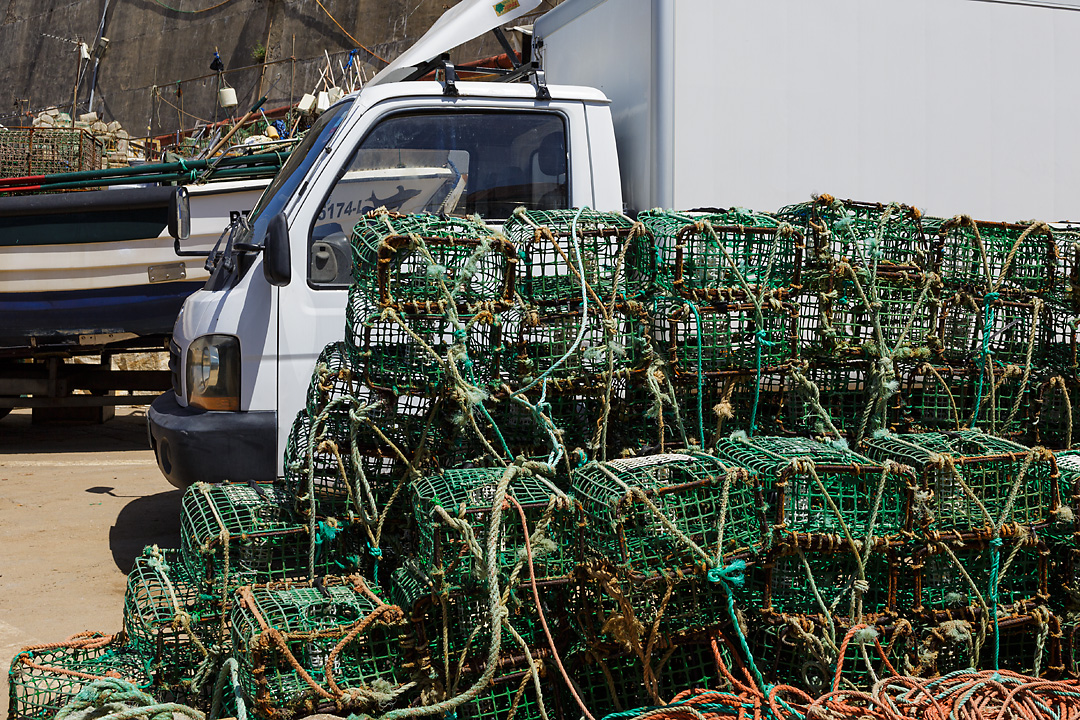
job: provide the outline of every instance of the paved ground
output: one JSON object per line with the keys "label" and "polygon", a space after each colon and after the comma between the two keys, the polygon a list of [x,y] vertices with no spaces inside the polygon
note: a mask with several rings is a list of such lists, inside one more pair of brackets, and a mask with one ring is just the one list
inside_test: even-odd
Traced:
{"label": "paved ground", "polygon": [[110,632],[121,630],[125,577],[138,553],[149,543],[178,548],[181,493],[168,484],[157,468],[147,443],[144,408],[118,408],[115,418],[102,425],[31,424],[29,410],[18,410],[0,421],[0,666],[3,670],[0,718],[6,717],[8,704],[7,667],[19,648],[29,643],[58,641],[83,630]]}

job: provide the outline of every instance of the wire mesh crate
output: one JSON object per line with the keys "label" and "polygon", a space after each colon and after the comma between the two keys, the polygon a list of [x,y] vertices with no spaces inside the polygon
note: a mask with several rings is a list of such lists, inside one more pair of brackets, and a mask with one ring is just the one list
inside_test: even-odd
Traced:
{"label": "wire mesh crate", "polygon": [[[284,490],[269,484],[250,484],[230,483],[214,484],[196,483],[185,492],[182,502],[180,522],[183,559],[194,579],[218,589],[229,589],[252,583],[307,577],[310,571],[309,562],[311,539],[307,526],[300,523],[290,510],[291,500]],[[352,546],[359,539],[355,529],[326,522],[317,525],[315,573],[324,574],[351,570],[351,559],[359,555],[359,549]]]}
{"label": "wire mesh crate", "polygon": [[[831,691],[837,670],[837,650],[831,649],[830,642],[838,648],[852,626],[837,622],[829,626],[819,618],[800,616],[788,616],[784,618],[773,617],[760,624],[748,639],[757,665],[767,682],[792,685],[816,697]],[[889,618],[880,618],[870,625],[869,632],[852,636],[842,659],[841,688],[871,689],[875,677],[887,677],[892,674],[880,657],[883,653],[894,668],[901,668],[906,657],[914,652],[915,639],[910,624],[891,622]],[[870,636],[874,636],[881,647],[880,653]],[[865,646],[857,640],[865,640]]]}
{"label": "wire mesh crate", "polygon": [[16,177],[30,175],[45,175],[68,172],[101,169],[103,158],[103,144],[89,132],[79,128],[0,128],[0,177]]}
{"label": "wire mesh crate", "polygon": [[964,216],[958,216],[945,221],[940,225],[935,243],[942,281],[950,288],[966,287],[982,292],[998,291],[1010,294],[1040,295],[1051,292],[1058,283],[1059,261],[1058,248],[1051,228],[1043,223],[1022,224],[976,221]]}
{"label": "wire mesh crate", "polygon": [[940,284],[934,275],[923,273],[906,273],[898,277],[873,281],[866,271],[860,271],[857,287],[850,273],[839,273],[834,271],[815,283],[809,292],[800,317],[800,339],[805,343],[806,353],[830,359],[906,356],[923,352],[932,344],[940,313]]}
{"label": "wire mesh crate", "polygon": [[770,548],[768,553],[758,557],[748,571],[746,585],[733,591],[740,605],[762,611],[767,615],[799,615],[817,618],[823,622],[825,617],[842,617],[854,622],[857,617],[856,594],[860,579],[869,584],[861,595],[863,616],[878,615],[896,610],[897,564],[894,549],[876,546],[869,552],[860,543],[860,552],[863,568],[860,578],[859,563],[849,545],[841,538],[833,536],[810,536],[802,535]]}
{"label": "wire mesh crate", "polygon": [[8,676],[9,696],[8,717],[41,720],[51,718],[85,686],[98,679],[109,677],[123,679],[143,690],[148,690],[151,684],[149,660],[127,644],[123,634],[115,635],[88,632],[79,634],[59,643],[22,648],[12,660]]}
{"label": "wire mesh crate", "polygon": [[[412,504],[419,535],[417,555],[428,563],[426,570],[429,574],[438,574],[448,588],[473,587],[486,582],[487,546],[494,500],[498,486],[507,472],[515,473],[514,468],[457,468],[423,476],[411,484]],[[533,552],[536,578],[548,580],[565,579],[569,577],[578,556],[573,530],[576,523],[569,500],[552,482],[538,474],[519,472],[511,478],[506,492],[520,504],[524,510],[531,537],[541,525],[547,540]],[[525,541],[524,531],[516,511],[510,506],[502,509],[496,547],[498,573],[505,578],[524,557]]]}
{"label": "wire mesh crate", "polygon": [[637,304],[616,306],[610,314],[610,326],[604,312],[591,304],[583,311],[580,305],[548,306],[537,312],[526,312],[521,315],[511,336],[507,336],[506,357],[502,364],[511,388],[525,387],[543,376],[559,382],[571,382],[598,378],[610,372],[623,373],[644,366],[650,354],[649,337],[651,322],[643,307]]}
{"label": "wire mesh crate", "polygon": [[791,227],[784,227],[772,216],[736,208],[725,212],[683,212],[652,210],[638,214],[638,218],[653,236],[660,262],[660,275],[668,279],[678,294],[699,301],[712,300],[716,290],[737,290],[744,293],[743,281],[756,293],[800,285],[803,260],[803,237]]}
{"label": "wire mesh crate", "polygon": [[[940,613],[979,606],[984,602],[990,607],[994,605],[991,583],[994,578],[991,539],[980,533],[966,533],[933,543],[916,543],[908,549],[911,559],[911,572],[901,579],[900,597],[911,598],[912,602],[906,609],[933,619]],[[1048,547],[1037,535],[1016,535],[1003,537],[998,552],[996,583],[997,605],[1002,612],[1018,612],[1029,604],[1044,602],[1048,599]]]}
{"label": "wire mesh crate", "polygon": [[750,434],[780,435],[786,433],[785,425],[788,420],[786,411],[791,382],[785,369],[771,371],[733,371],[715,374],[703,379],[699,385],[697,377],[678,377],[674,379],[673,390],[679,409],[679,416],[684,424],[686,435],[710,449],[733,432],[741,430]]}
{"label": "wire mesh crate", "polygon": [[1050,306],[1037,299],[1030,301],[956,293],[943,299],[937,339],[944,358],[952,364],[962,363],[1015,365],[1021,368],[1067,368],[1075,356],[1072,340],[1075,333],[1064,327],[1064,319],[1053,312]]}
{"label": "wire mesh crate", "polygon": [[454,307],[471,305],[479,302],[512,301],[517,255],[515,248],[503,237],[479,221],[421,213],[408,215],[375,210],[364,215],[353,229],[352,241],[355,285],[375,307],[393,307],[408,313],[427,311],[445,312],[445,303],[453,301]]}
{"label": "wire mesh crate", "polygon": [[792,303],[779,303],[762,307],[760,315],[752,303],[733,303],[721,306],[691,306],[687,304],[675,304],[660,317],[656,318],[657,334],[667,340],[664,344],[668,359],[678,375],[696,377],[699,372],[708,375],[730,370],[774,369],[799,356],[798,306]]}
{"label": "wire mesh crate", "polygon": [[767,502],[772,511],[768,520],[780,536],[807,534],[842,538],[847,530],[855,540],[863,541],[870,534],[879,539],[894,540],[911,527],[909,482],[913,479],[903,468],[889,467],[836,445],[798,437],[759,436],[751,438],[721,440],[714,451],[723,462],[742,467],[757,475]]}
{"label": "wire mesh crate", "polygon": [[[1056,462],[1052,454],[974,430],[963,430],[955,432],[900,435],[883,435],[865,439],[859,447],[862,452],[878,461],[891,460],[913,468],[918,475],[918,488],[913,509],[917,523],[937,533],[980,531],[992,524],[1001,526],[1005,523],[1033,525],[1051,520],[1060,503],[1057,481],[1058,474]],[[1021,478],[1021,469],[1030,458],[1030,465]]]}
{"label": "wire mesh crate", "polygon": [[[223,624],[221,597],[203,595],[199,579],[191,575],[184,563],[180,550],[159,550],[156,546],[146,548],[136,561],[128,577],[124,602],[124,629],[134,649],[152,662],[153,677],[157,686],[189,686],[197,675],[203,675],[203,682],[213,682],[216,670],[208,648],[227,643],[227,626]],[[209,669],[201,667],[204,663],[210,663]]]}
{"label": "wire mesh crate", "polygon": [[595,296],[589,302],[632,299],[649,289],[656,277],[656,258],[652,240],[643,226],[621,214],[582,210],[527,211],[516,213],[504,224],[503,232],[523,256],[519,286],[522,296],[536,304],[558,303],[581,298],[583,280]]}
{"label": "wire mesh crate", "polygon": [[317,583],[278,583],[245,587],[238,592],[232,612],[233,646],[243,690],[254,702],[256,715],[267,718],[284,718],[316,712],[322,704],[360,711],[404,706],[417,698],[426,680],[418,672],[422,662],[400,609],[380,601],[377,588],[368,587],[357,575],[346,578],[328,577]]}
{"label": "wire mesh crate", "polygon": [[572,495],[581,505],[585,522],[584,545],[587,552],[608,559],[624,571],[648,577],[667,570],[703,567],[706,561],[675,533],[680,533],[719,562],[728,557],[747,554],[756,550],[765,537],[759,514],[760,494],[755,479],[737,470],[738,464],[725,465],[711,456],[668,453],[663,454],[590,463],[577,471],[572,479]]}
{"label": "wire mesh crate", "polygon": [[922,214],[918,209],[893,202],[887,205],[849,200],[840,200],[823,193],[812,201],[782,208],[776,218],[789,222],[806,235],[808,266],[813,269],[829,269],[841,260],[866,268],[875,266],[878,275],[899,275],[905,272],[935,271],[936,258],[933,252],[933,244],[924,226]]}

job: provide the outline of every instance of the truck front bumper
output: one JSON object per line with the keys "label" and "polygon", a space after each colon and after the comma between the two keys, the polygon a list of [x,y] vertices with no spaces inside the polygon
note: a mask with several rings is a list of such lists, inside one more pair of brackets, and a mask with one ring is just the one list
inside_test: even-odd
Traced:
{"label": "truck front bumper", "polygon": [[242,412],[205,411],[179,406],[174,393],[166,392],[153,401],[147,413],[149,441],[161,471],[172,485],[183,489],[197,482],[248,481],[270,481],[275,478],[277,467],[277,428],[276,413],[272,411]]}

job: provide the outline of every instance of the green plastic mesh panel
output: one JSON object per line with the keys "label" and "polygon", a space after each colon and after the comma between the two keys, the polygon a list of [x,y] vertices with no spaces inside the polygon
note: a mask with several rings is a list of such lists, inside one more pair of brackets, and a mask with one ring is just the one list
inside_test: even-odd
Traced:
{"label": "green plastic mesh panel", "polygon": [[191,575],[184,564],[179,550],[159,551],[155,548],[146,548],[129,573],[124,602],[124,628],[132,646],[144,657],[152,660],[156,684],[170,685],[191,677],[207,656],[203,651],[217,642],[221,627],[221,598],[202,595],[198,578]]}
{"label": "green plastic mesh panel", "polygon": [[[286,448],[284,468],[285,487],[293,508],[301,519],[310,518],[313,509],[316,518],[353,518],[377,516],[382,513],[396,488],[405,476],[407,467],[390,445],[386,444],[365,425],[358,426],[354,435],[338,415],[333,415],[315,427],[305,411],[301,411],[292,426]],[[413,433],[423,435],[423,419],[404,414],[416,405],[431,405],[426,399],[407,396],[371,410],[370,417],[390,438],[394,445],[409,459],[417,458],[417,465],[423,467],[426,453],[417,454],[420,440],[402,436]],[[435,443],[432,432],[426,446],[433,447]],[[392,412],[393,407],[403,407],[403,413]],[[408,428],[421,426],[414,431]]]}
{"label": "green plastic mesh panel", "polygon": [[0,177],[16,177],[30,175],[43,175],[75,171],[96,170],[102,167],[103,143],[88,132],[81,129],[49,128],[0,128]]}
{"label": "green plastic mesh panel", "polygon": [[624,371],[643,366],[648,358],[649,319],[636,307],[632,313],[628,308],[617,307],[613,315],[614,328],[610,331],[605,330],[603,315],[590,303],[582,334],[582,310],[568,307],[545,309],[540,313],[528,312],[521,316],[511,338],[507,337],[507,357],[503,364],[512,385],[518,387],[526,385],[546,372],[551,380],[570,381],[597,377],[608,371],[609,357],[614,371]]}
{"label": "green plastic mesh panel", "polygon": [[[704,428],[705,447],[711,448],[721,439],[738,430],[749,432],[752,416],[756,427],[753,432],[767,435],[784,433],[786,398],[790,381],[785,370],[758,372],[722,372],[703,379],[701,386],[701,414],[700,425]],[[698,408],[698,383],[696,377],[683,377],[675,379],[674,390],[688,437],[700,438]],[[759,391],[756,396],[757,412],[754,417],[755,385]]]}
{"label": "green plastic mesh panel", "polygon": [[980,366],[983,361],[985,340],[986,361],[1007,365],[1027,366],[1027,348],[1032,347],[1032,366],[1036,368],[1047,366],[1061,367],[1070,361],[1074,353],[1071,343],[1065,340],[1058,328],[1062,320],[1053,314],[1049,305],[1043,305],[1041,311],[1035,303],[1007,300],[999,298],[988,300],[957,295],[944,300],[938,339],[943,349],[944,357],[952,362],[972,362]]}
{"label": "green plastic mesh panel", "polygon": [[[232,619],[234,655],[239,663],[241,684],[249,698],[254,698],[256,714],[266,717],[290,717],[314,690],[293,667],[293,661],[305,670],[320,688],[330,691],[326,675],[331,653],[337,645],[342,645],[331,668],[333,678],[342,689],[362,689],[386,682],[392,692],[400,693],[398,701],[388,705],[402,705],[416,698],[419,689],[411,691],[401,686],[414,679],[417,658],[410,652],[409,624],[384,613],[347,642],[342,642],[355,626],[381,607],[347,579],[327,577],[318,588],[307,584],[282,583],[251,586],[249,595],[240,594],[233,608]],[[275,642],[267,642],[263,625],[279,632],[288,653]],[[359,693],[351,706],[360,709],[371,707]]]}
{"label": "green plastic mesh panel", "polygon": [[803,245],[800,234],[778,232],[778,221],[771,216],[733,208],[730,212],[711,213],[652,210],[638,214],[638,218],[653,235],[661,265],[661,273],[671,281],[678,292],[696,298],[708,297],[709,293],[695,292],[721,289],[743,289],[732,264],[751,287],[760,293],[763,283],[766,288],[782,288],[801,284]]}
{"label": "green plastic mesh panel", "polygon": [[[616,273],[618,269],[618,297],[634,298],[649,288],[656,275],[656,259],[652,240],[641,225],[620,214],[585,210],[530,211],[512,216],[504,225],[503,232],[523,255],[522,270],[519,287],[525,297],[536,303],[571,300],[582,296],[581,279],[577,276],[579,260],[584,272],[584,278],[595,294],[605,302],[609,302],[615,289]],[[546,230],[537,231],[536,225]]]}
{"label": "green plastic mesh panel", "polygon": [[[946,610],[955,610],[980,605],[979,596],[990,605],[991,551],[987,538],[968,538],[961,542],[950,541],[946,544],[956,557],[955,562],[940,545],[919,543],[909,549],[912,571],[898,579],[898,596],[913,599],[913,604],[901,610],[914,610],[929,613]],[[1048,591],[1047,554],[1048,548],[1034,539],[1026,542],[1013,538],[1003,538],[1003,545],[1000,550],[999,567],[1005,570],[998,575],[998,605],[1008,608],[1046,596]],[[957,565],[958,561],[977,588],[969,583]],[[1015,550],[1016,554],[1006,568],[1005,563]]]}
{"label": "green plastic mesh panel", "polygon": [[[458,707],[455,714],[463,720],[504,720],[512,716],[515,720],[543,720],[535,686],[531,673],[523,670],[515,672],[509,671],[494,678],[491,683],[472,700]],[[548,718],[562,717],[563,697],[563,683],[554,666],[541,669],[540,683],[543,703]],[[459,690],[469,687],[478,675],[470,674],[463,677],[458,683]]]}
{"label": "green plastic mesh panel", "polygon": [[374,211],[364,216],[353,229],[352,243],[355,285],[373,305],[406,307],[408,303],[438,302],[448,300],[439,282],[440,278],[459,304],[512,298],[516,251],[505,239],[481,223],[469,219],[423,214],[406,215]]}
{"label": "green plastic mesh panel", "polygon": [[[868,361],[831,362],[822,360],[802,369],[802,375],[817,387],[817,405],[812,400],[813,396],[808,389],[793,379],[788,385],[788,394],[785,410],[784,426],[791,432],[821,436],[832,436],[832,431],[829,424],[822,417],[821,410],[827,413],[832,425],[844,437],[853,439],[862,424],[863,417],[867,418],[865,433],[875,429],[877,414],[866,415],[867,408],[877,397],[871,391],[872,363]],[[888,415],[896,414],[888,409]]]}
{"label": "green plastic mesh panel", "polygon": [[[807,618],[792,617],[789,623],[775,620],[760,624],[750,637],[750,646],[757,665],[767,682],[791,684],[816,697],[827,692],[831,689],[836,670],[833,656],[824,657],[815,651],[827,634],[826,628],[818,621]],[[900,668],[903,655],[912,649],[914,641],[906,631],[908,627],[875,625],[882,648],[889,648],[889,659],[895,668]],[[849,644],[843,659],[843,679],[863,690],[869,690],[873,683],[860,647],[855,641]],[[876,676],[880,678],[890,675],[872,643],[866,646],[866,653]],[[848,628],[838,622],[835,627],[836,645],[840,644]],[[815,644],[808,636],[817,639]]]}
{"label": "green plastic mesh panel", "polygon": [[[995,524],[1000,522],[1010,494],[1030,450],[1022,445],[976,431],[965,430],[956,432],[881,436],[864,440],[859,448],[868,456],[880,461],[890,459],[915,468],[920,475],[919,483],[923,489],[932,491],[932,498],[924,501],[925,507],[915,509],[915,514],[925,516],[931,528],[939,532],[981,530],[987,525],[987,519],[972,498],[962,488],[951,471],[934,464],[938,454],[952,459],[958,472],[972,492],[983,503]],[[1053,479],[1056,463],[1050,458],[1036,458],[1021,481],[1007,521],[1023,525],[1036,524],[1048,520],[1059,503],[1057,486]]]}
{"label": "green plastic mesh panel", "polygon": [[806,234],[811,267],[829,267],[843,259],[868,268],[877,259],[879,274],[897,274],[904,271],[933,270],[935,261],[932,245],[919,210],[905,205],[870,203],[849,200],[841,201],[824,194],[811,202],[785,207],[776,214],[779,219],[787,221]]}
{"label": "green plastic mesh panel", "polygon": [[[861,274],[860,282],[870,304],[865,303],[851,279],[834,273],[819,283],[804,306],[801,316],[801,338],[808,344],[807,352],[833,359],[844,357],[879,357],[896,353],[907,354],[928,346],[937,328],[940,302],[940,290],[925,274],[919,273],[872,283],[867,275]],[[879,326],[881,331],[881,342],[876,332]]]}
{"label": "green plastic mesh panel", "polygon": [[[268,484],[209,484],[197,483],[184,492],[181,513],[181,547],[185,564],[198,581],[232,588],[240,585],[308,576],[310,543],[308,529],[295,518],[289,507],[291,500],[283,490]],[[332,528],[318,527],[322,535],[334,535],[320,544],[316,557],[316,572],[322,574],[352,569],[350,557],[359,553],[352,545],[358,541],[358,533],[353,528],[343,528],[335,535]],[[228,538],[228,564],[226,564],[225,534]]]}
{"label": "green plastic mesh panel", "polygon": [[843,526],[810,473],[803,468],[792,466],[792,460],[811,461],[825,491],[835,504],[845,525],[855,538],[863,539],[870,528],[874,499],[884,482],[884,487],[873,532],[877,538],[893,538],[909,526],[907,478],[899,472],[883,473],[882,465],[849,450],[805,438],[760,436],[745,441],[723,440],[716,446],[716,454],[722,461],[745,468],[758,475],[772,508],[771,524],[783,525],[784,532],[836,536],[843,536]]}
{"label": "green plastic mesh panel", "polygon": [[[434,510],[440,506],[452,517],[465,519],[482,554],[486,552],[492,504],[497,486],[505,471],[500,468],[463,468],[447,470],[420,478],[412,483],[412,501],[419,534],[418,557],[426,559],[430,567],[441,572],[443,580],[449,586],[474,586],[485,581],[483,574],[486,562],[475,557],[463,532],[447,525]],[[573,531],[577,522],[569,510],[556,508],[551,514],[546,533],[553,546],[543,556],[534,552],[535,576],[542,579],[567,578],[577,557]],[[519,474],[510,481],[508,491],[524,509],[531,533],[535,533],[537,523],[545,517],[551,499],[565,497],[552,483],[536,475]],[[502,511],[497,553],[499,573],[509,573],[518,561],[520,552],[524,547],[524,537],[519,518],[512,507]]]}
{"label": "green plastic mesh panel", "polygon": [[108,641],[108,636],[95,633],[86,633],[87,637],[106,638],[103,645],[94,648],[78,647],[79,642],[71,642],[69,646],[21,650],[11,662],[8,678],[9,692],[9,718],[45,719],[52,717],[80,691],[90,680],[67,674],[73,672],[99,677],[118,676],[145,690],[149,688],[151,681],[149,660],[125,643],[122,635]]}
{"label": "green plastic mesh panel", "polygon": [[1034,395],[1032,426],[1033,432],[1032,442],[1052,448],[1062,448],[1080,445],[1080,418],[1077,414],[1080,402],[1080,383],[1072,376],[1066,375],[1062,377],[1064,388],[1047,380],[1037,383]]}
{"label": "green plastic mesh panel", "polygon": [[[716,556],[720,529],[722,488],[729,468],[709,456],[671,453],[589,464],[577,471],[572,481],[573,495],[580,502],[586,523],[585,549],[635,574],[652,575],[664,570],[701,566],[702,560],[667,528],[667,524],[631,491],[640,490],[678,530],[711,555]],[[741,553],[756,548],[764,537],[757,510],[758,485],[738,476],[730,484],[724,525],[723,550],[725,555]]]}
{"label": "green plastic mesh panel", "polygon": [[[578,593],[570,620],[577,635],[608,644],[617,644],[625,640],[627,629],[640,623],[646,634],[656,632],[656,641],[663,644],[690,632],[717,626],[728,619],[725,592],[719,585],[699,576],[671,577],[634,575],[603,564],[589,564],[582,569]],[[736,590],[736,600],[742,599]]]}
{"label": "green plastic mesh panel", "polygon": [[[902,407],[901,417],[889,426],[909,432],[952,431],[971,426],[979,391],[979,377],[984,377],[982,397],[979,401],[979,417],[973,421],[976,428],[1011,438],[1021,438],[1028,430],[1031,401],[1039,385],[1033,376],[1025,382],[1021,371],[997,367],[993,369],[994,392],[992,401],[990,390],[990,374],[969,366],[957,367],[914,363],[906,366],[898,366]],[[1021,396],[1020,404],[1016,404],[1017,395]]]}
{"label": "green plastic mesh panel", "polygon": [[940,274],[947,287],[971,287],[988,292],[990,285],[1008,291],[1039,294],[1050,292],[1058,282],[1058,255],[1056,242],[1051,232],[1036,230],[1028,234],[1023,243],[1016,244],[1029,226],[991,222],[976,222],[977,230],[970,225],[958,222],[955,217],[941,224],[937,240]]}
{"label": "green plastic mesh panel", "polygon": [[791,303],[783,303],[778,307],[768,305],[763,308],[760,325],[753,304],[743,303],[719,307],[705,306],[693,309],[683,303],[656,319],[658,333],[666,337],[667,356],[678,375],[697,377],[700,359],[701,373],[710,374],[720,371],[767,369],[781,365],[799,354],[798,323],[798,307]]}
{"label": "green plastic mesh panel", "polygon": [[564,659],[570,677],[584,704],[598,717],[617,712],[655,704],[645,689],[641,662],[636,656],[625,654],[616,648],[605,654],[594,650],[584,650],[575,653]]}
{"label": "green plastic mesh panel", "polygon": [[[779,613],[825,617],[826,613],[814,595],[811,578],[831,615],[850,618],[854,583],[859,578],[857,564],[851,551],[845,545],[830,551],[804,550],[805,565],[793,547],[785,546],[758,560],[747,575],[747,586],[735,590],[736,601],[757,609]],[[889,553],[879,549],[871,553],[866,562],[864,572],[871,589],[863,595],[863,613],[878,614],[894,609],[893,587],[896,569]]]}

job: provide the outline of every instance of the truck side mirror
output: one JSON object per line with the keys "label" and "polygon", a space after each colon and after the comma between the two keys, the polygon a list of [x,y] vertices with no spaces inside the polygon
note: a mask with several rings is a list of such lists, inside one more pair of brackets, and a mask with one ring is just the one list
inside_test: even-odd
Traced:
{"label": "truck side mirror", "polygon": [[188,192],[186,187],[181,186],[176,188],[171,197],[169,204],[168,229],[170,236],[178,241],[190,238],[190,208]]}
{"label": "truck side mirror", "polygon": [[272,285],[279,287],[287,286],[291,279],[291,256],[287,221],[284,213],[279,213],[269,220],[263,247],[263,267],[266,280]]}

